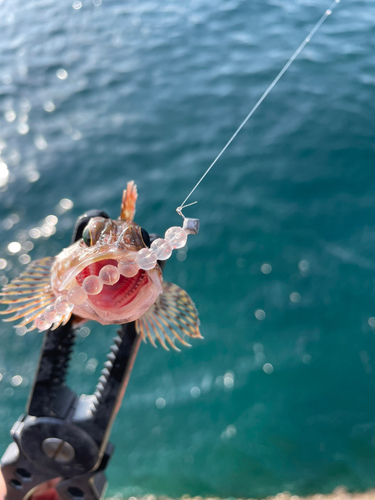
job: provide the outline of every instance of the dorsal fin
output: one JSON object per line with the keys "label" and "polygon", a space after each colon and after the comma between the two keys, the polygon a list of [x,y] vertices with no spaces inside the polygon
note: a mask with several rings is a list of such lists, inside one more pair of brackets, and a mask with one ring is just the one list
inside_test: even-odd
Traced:
{"label": "dorsal fin", "polygon": [[127,184],[127,189],[123,191],[123,196],[122,200],[120,217],[119,218],[120,220],[133,221],[135,213],[136,207],[136,203],[138,195],[137,192],[137,188],[133,181],[129,181]]}

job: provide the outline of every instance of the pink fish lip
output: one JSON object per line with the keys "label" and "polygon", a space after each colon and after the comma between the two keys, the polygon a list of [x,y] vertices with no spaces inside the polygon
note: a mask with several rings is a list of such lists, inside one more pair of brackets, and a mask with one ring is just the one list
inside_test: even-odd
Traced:
{"label": "pink fish lip", "polygon": [[[110,285],[103,285],[103,289],[99,294],[93,295],[89,295],[88,299],[95,308],[111,312],[115,312],[132,302],[141,288],[148,284],[150,280],[146,272],[140,269],[134,277],[128,278],[121,275],[117,283]],[[86,277],[92,275],[98,276],[101,269],[107,265],[118,266],[118,262],[113,259],[105,259],[89,265],[82,270],[74,279],[80,287]]]}

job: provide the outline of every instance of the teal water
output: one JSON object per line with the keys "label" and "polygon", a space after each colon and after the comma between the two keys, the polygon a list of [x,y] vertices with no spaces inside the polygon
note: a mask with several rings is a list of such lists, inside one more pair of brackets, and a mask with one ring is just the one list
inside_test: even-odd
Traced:
{"label": "teal water", "polygon": [[[164,276],[187,290],[199,308],[204,340],[179,354],[142,345],[112,437],[117,449],[109,470],[109,494],[137,495],[148,492],[171,495],[266,496],[286,489],[296,494],[328,492],[339,484],[358,491],[374,486],[375,450],[375,290],[375,124],[375,4],[370,0],[343,0],[194,195],[200,203],[185,212],[201,219],[201,234],[189,240],[189,250],[171,258]],[[122,189],[130,178],[138,183],[139,197],[136,220],[149,231],[161,232],[180,221],[174,212],[223,145],[327,7],[323,0],[219,0],[102,0],[89,1],[3,0],[0,4],[0,137],[1,163],[0,228],[0,283],[17,275],[30,259],[58,253],[69,242],[75,219],[87,209],[101,208],[118,217]],[[20,337],[9,324],[2,324],[0,332],[0,450],[10,442],[9,430],[25,406],[43,337],[33,332]],[[80,332],[69,381],[78,392],[92,391],[114,331],[91,323]],[[47,215],[57,215],[56,232],[44,223]],[[59,201],[67,198],[74,206],[63,211]]]}

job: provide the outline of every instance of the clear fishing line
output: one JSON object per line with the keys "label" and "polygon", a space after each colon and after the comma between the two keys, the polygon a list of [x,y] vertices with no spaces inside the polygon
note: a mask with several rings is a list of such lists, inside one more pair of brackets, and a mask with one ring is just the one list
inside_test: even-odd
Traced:
{"label": "clear fishing line", "polygon": [[239,133],[275,86],[307,44],[319,29],[324,22],[332,13],[334,9],[341,0],[335,0],[325,12],[293,54],[262,95],[242,122],[236,130],[223,148],[196,184],[182,203],[176,210],[179,215],[182,215],[181,211],[188,206],[196,203],[196,202],[186,205],[186,203],[191,196],[216,163],[220,158]]}

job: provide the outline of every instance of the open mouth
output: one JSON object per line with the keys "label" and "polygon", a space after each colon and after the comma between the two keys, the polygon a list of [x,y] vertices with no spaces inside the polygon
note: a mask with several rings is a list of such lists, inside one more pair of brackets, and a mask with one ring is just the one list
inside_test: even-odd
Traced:
{"label": "open mouth", "polygon": [[[134,277],[126,277],[120,274],[118,280],[112,284],[103,284],[99,293],[91,294],[87,297],[94,307],[110,312],[114,312],[127,305],[136,297],[141,287],[145,286],[149,281],[148,275],[145,271],[140,269]],[[106,266],[113,266],[117,268],[118,262],[113,259],[105,259],[91,264],[84,268],[75,278],[79,286],[83,287],[85,279],[91,276],[99,277],[100,271]]]}

